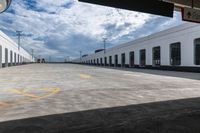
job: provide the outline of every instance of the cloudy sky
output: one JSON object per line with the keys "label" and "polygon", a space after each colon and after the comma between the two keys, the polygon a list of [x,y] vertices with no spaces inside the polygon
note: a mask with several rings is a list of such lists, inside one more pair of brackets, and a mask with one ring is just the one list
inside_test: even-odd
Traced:
{"label": "cloudy sky", "polygon": [[83,51],[83,54],[93,53],[95,49],[103,48],[103,43],[102,38],[108,38],[107,43],[108,47],[112,47],[116,45],[130,41],[177,25],[182,24],[180,14],[175,12],[174,19],[170,18],[147,14],[118,9],[88,4],[80,3],[76,0],[13,0],[11,7],[8,11],[0,15],[0,29],[14,40],[17,42],[15,30],[19,30],[23,31],[22,44],[25,49],[29,51],[34,48],[36,58],[40,55],[46,58],[50,57],[56,61],[57,59],[62,60],[68,56],[72,58],[79,57],[79,51]]}

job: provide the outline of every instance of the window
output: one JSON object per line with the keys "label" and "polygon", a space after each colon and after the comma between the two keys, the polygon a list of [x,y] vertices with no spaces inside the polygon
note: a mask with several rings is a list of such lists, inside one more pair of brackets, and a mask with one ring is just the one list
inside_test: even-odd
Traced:
{"label": "window", "polygon": [[160,56],[161,53],[160,46],[158,47],[154,47],[153,50],[153,66],[160,66],[161,62],[161,57],[160,59],[161,55]]}
{"label": "window", "polygon": [[102,66],[103,65],[103,61],[101,57],[100,59],[100,65]]}
{"label": "window", "polygon": [[200,65],[200,38],[198,39],[196,39],[195,42],[195,65]]}
{"label": "window", "polygon": [[140,66],[142,66],[142,67],[146,65],[146,50],[144,49],[142,50],[140,50]]}
{"label": "window", "polygon": [[135,63],[135,59],[133,58],[135,58],[134,51],[132,51],[132,53],[131,51],[129,55],[130,57],[130,64],[129,62],[130,66],[130,67],[134,67]]}
{"label": "window", "polygon": [[121,63],[122,67],[125,67],[126,58],[125,57],[125,53],[121,54]]}
{"label": "window", "polygon": [[97,65],[99,65],[99,59],[97,59]]}
{"label": "window", "polygon": [[118,55],[115,55],[115,65],[117,68],[118,64]]}
{"label": "window", "polygon": [[109,66],[112,66],[112,56],[109,56]]}
{"label": "window", "polygon": [[171,65],[176,66],[177,65],[181,65],[181,44],[179,41],[178,43],[174,43],[170,45],[170,52],[171,54],[170,59]]}

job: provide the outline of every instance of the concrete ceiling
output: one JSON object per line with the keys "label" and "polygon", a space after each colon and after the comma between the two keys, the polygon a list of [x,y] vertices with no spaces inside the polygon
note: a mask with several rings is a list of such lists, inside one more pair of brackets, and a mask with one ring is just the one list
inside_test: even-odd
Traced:
{"label": "concrete ceiling", "polygon": [[[178,8],[181,7],[179,8],[184,7],[192,7],[192,0],[162,0],[167,2],[174,3],[177,9]],[[200,0],[193,0],[193,4],[194,8],[196,8],[200,9]]]}

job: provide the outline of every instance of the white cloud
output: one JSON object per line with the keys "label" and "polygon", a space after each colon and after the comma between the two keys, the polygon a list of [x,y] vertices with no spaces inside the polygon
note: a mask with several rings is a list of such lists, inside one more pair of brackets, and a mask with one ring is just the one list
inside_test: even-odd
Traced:
{"label": "white cloud", "polygon": [[[83,49],[87,52],[94,51],[94,48],[98,48],[103,36],[107,36],[111,42],[117,43],[125,41],[129,41],[139,35],[133,35],[134,31],[141,29],[151,21],[157,20],[159,17],[162,23],[157,23],[162,30],[173,25],[180,23],[177,16],[173,19],[160,18],[160,17],[142,13],[134,12],[112,8],[104,7],[90,4],[80,3],[76,1],[72,0],[40,0],[35,3],[34,7],[30,8],[31,6],[27,5],[21,1],[13,1],[12,9],[15,11],[15,14],[8,12],[0,16],[1,17],[0,24],[0,28],[7,31],[13,32],[16,30],[22,30],[28,36],[24,36],[23,39],[24,46],[28,49],[34,48],[38,55],[53,56],[61,56],[62,53],[64,57],[65,56],[70,53],[70,56],[78,56],[78,52],[74,52]],[[147,33],[140,33],[136,32],[141,35]],[[8,20],[13,22],[8,23]],[[128,39],[130,40],[124,40],[124,38]]]}

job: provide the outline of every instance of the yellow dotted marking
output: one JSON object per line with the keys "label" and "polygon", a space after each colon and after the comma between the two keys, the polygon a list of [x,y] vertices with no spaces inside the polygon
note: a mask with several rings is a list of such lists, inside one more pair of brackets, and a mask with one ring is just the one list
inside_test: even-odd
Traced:
{"label": "yellow dotted marking", "polygon": [[86,74],[80,74],[80,77],[84,79],[88,79],[92,77],[91,76]]}

